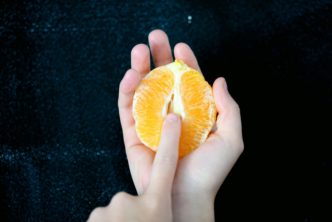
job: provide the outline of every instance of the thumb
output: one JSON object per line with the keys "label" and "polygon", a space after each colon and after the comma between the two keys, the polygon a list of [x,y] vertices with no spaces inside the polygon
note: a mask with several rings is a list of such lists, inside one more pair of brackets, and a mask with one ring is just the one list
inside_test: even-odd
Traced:
{"label": "thumb", "polygon": [[216,134],[230,141],[235,144],[240,144],[241,147],[242,135],[242,131],[240,111],[239,106],[229,93],[225,79],[220,77],[216,79],[213,85],[213,92],[218,113],[217,123],[217,129]]}
{"label": "thumb", "polygon": [[166,118],[163,125],[162,133],[160,142],[153,164],[151,177],[149,186],[148,190],[154,193],[167,194],[171,192],[178,159],[180,132],[181,134],[181,124],[180,117],[175,114],[170,113]]}

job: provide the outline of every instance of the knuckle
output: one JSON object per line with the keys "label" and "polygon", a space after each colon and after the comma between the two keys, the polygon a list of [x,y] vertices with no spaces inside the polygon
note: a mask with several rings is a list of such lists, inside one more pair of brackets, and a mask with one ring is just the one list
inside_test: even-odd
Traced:
{"label": "knuckle", "polygon": [[105,209],[106,210],[105,213],[108,218],[110,218],[111,221],[119,221],[118,219],[123,217],[124,213],[125,215],[125,210],[124,206],[126,206],[128,207],[130,203],[129,199],[130,197],[130,195],[124,192],[120,192],[116,194],[115,194],[109,204]]}
{"label": "knuckle", "polygon": [[112,199],[110,204],[114,205],[118,205],[119,203],[119,205],[126,201],[128,198],[128,194],[124,192],[120,192],[116,194],[115,194]]}
{"label": "knuckle", "polygon": [[237,148],[240,154],[244,151],[244,143],[243,139],[241,139],[238,141]]}
{"label": "knuckle", "polygon": [[232,149],[234,153],[235,151],[235,154],[240,155],[241,155],[244,150],[244,143],[242,138],[236,137],[234,137],[229,140],[229,145],[231,149]]}
{"label": "knuckle", "polygon": [[91,213],[89,217],[88,222],[90,222],[99,221],[100,217],[101,219],[103,215],[103,208],[101,207],[97,207],[99,208],[95,208]]}
{"label": "knuckle", "polygon": [[171,154],[167,155],[160,155],[157,160],[157,164],[163,166],[172,166],[176,165],[177,161],[178,158],[176,154]]}
{"label": "knuckle", "polygon": [[226,146],[229,147],[229,148],[232,152],[233,153],[237,156],[239,156],[243,153],[244,149],[244,143],[242,138],[234,137],[230,138],[229,137],[227,141],[226,139]]}
{"label": "knuckle", "polygon": [[238,113],[240,113],[240,108],[237,102],[233,101],[232,100],[231,106],[233,111],[234,111]]}

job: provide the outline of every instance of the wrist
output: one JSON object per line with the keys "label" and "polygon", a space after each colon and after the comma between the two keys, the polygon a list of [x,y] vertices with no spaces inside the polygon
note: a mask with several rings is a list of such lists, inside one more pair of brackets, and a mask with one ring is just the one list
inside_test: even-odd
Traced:
{"label": "wrist", "polygon": [[173,211],[174,221],[178,222],[185,221],[210,221],[208,222],[214,221],[214,202],[215,196],[207,194],[202,195],[195,193],[180,193],[172,195],[172,207]]}

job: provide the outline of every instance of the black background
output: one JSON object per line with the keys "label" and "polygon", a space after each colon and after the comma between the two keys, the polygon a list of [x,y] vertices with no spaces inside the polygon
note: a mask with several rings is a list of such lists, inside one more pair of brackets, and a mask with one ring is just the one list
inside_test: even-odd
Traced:
{"label": "black background", "polygon": [[[130,50],[137,43],[147,43],[147,35],[153,29],[160,28],[168,33],[172,46],[181,41],[188,43],[195,51],[206,79],[211,83],[219,76],[224,76],[228,82],[229,90],[241,107],[245,147],[245,151],[218,193],[215,206],[217,221],[331,221],[332,158],[330,154],[332,99],[331,38],[331,1],[325,0],[222,1],[218,2],[207,0],[203,1],[175,0],[163,1],[54,1],[36,0],[24,1],[0,0],[0,221],[84,221],[95,206],[106,205],[115,193],[122,190],[135,194],[125,155],[117,107],[118,85],[124,73],[130,67]],[[188,23],[188,15],[192,16],[192,22]]]}

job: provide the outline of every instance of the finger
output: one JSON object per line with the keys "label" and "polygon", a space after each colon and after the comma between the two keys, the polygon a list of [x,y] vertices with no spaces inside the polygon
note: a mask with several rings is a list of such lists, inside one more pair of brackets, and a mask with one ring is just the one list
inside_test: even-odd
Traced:
{"label": "finger", "polygon": [[136,70],[130,69],[126,73],[120,84],[119,91],[118,105],[119,109],[119,113],[125,146],[131,174],[136,188],[138,193],[141,194],[147,186],[148,180],[145,172],[149,172],[152,167],[153,158],[154,154],[151,150],[146,148],[141,142],[137,135],[135,127],[135,123],[134,119],[132,115],[132,105],[134,92],[138,85],[142,77]]}
{"label": "finger", "polygon": [[213,92],[218,113],[217,121],[216,126],[217,124],[217,129],[215,133],[219,136],[237,143],[242,140],[242,128],[241,123],[240,110],[238,105],[231,96],[228,91],[226,82],[224,78],[220,77],[216,79],[213,85]]}
{"label": "finger", "polygon": [[131,54],[131,68],[135,70],[142,75],[143,75],[147,74],[150,70],[150,51],[147,45],[143,44],[138,44],[132,49]]}
{"label": "finger", "polygon": [[175,172],[177,164],[178,158],[178,152],[179,142],[181,130],[181,123],[180,119],[177,115],[173,114],[169,114],[166,118],[164,122],[162,132],[160,144],[157,151],[153,164],[152,172],[149,187],[147,192],[150,192],[169,195],[171,191]]}
{"label": "finger", "polygon": [[170,63],[173,61],[171,49],[167,34],[164,31],[160,30],[153,30],[149,35],[148,40],[149,38],[149,43],[155,67],[156,67]]}
{"label": "finger", "polygon": [[132,105],[134,93],[141,79],[141,75],[135,70],[131,69],[129,69],[120,83],[119,90],[118,104],[120,120],[124,136],[125,143],[126,147],[133,145],[128,143],[135,143],[139,142],[139,141],[136,135],[134,124],[135,123],[132,114]]}
{"label": "finger", "polygon": [[178,43],[174,48],[174,55],[176,59],[179,59],[183,61],[189,66],[201,72],[201,71],[194,53],[190,47],[187,44],[183,43]]}

